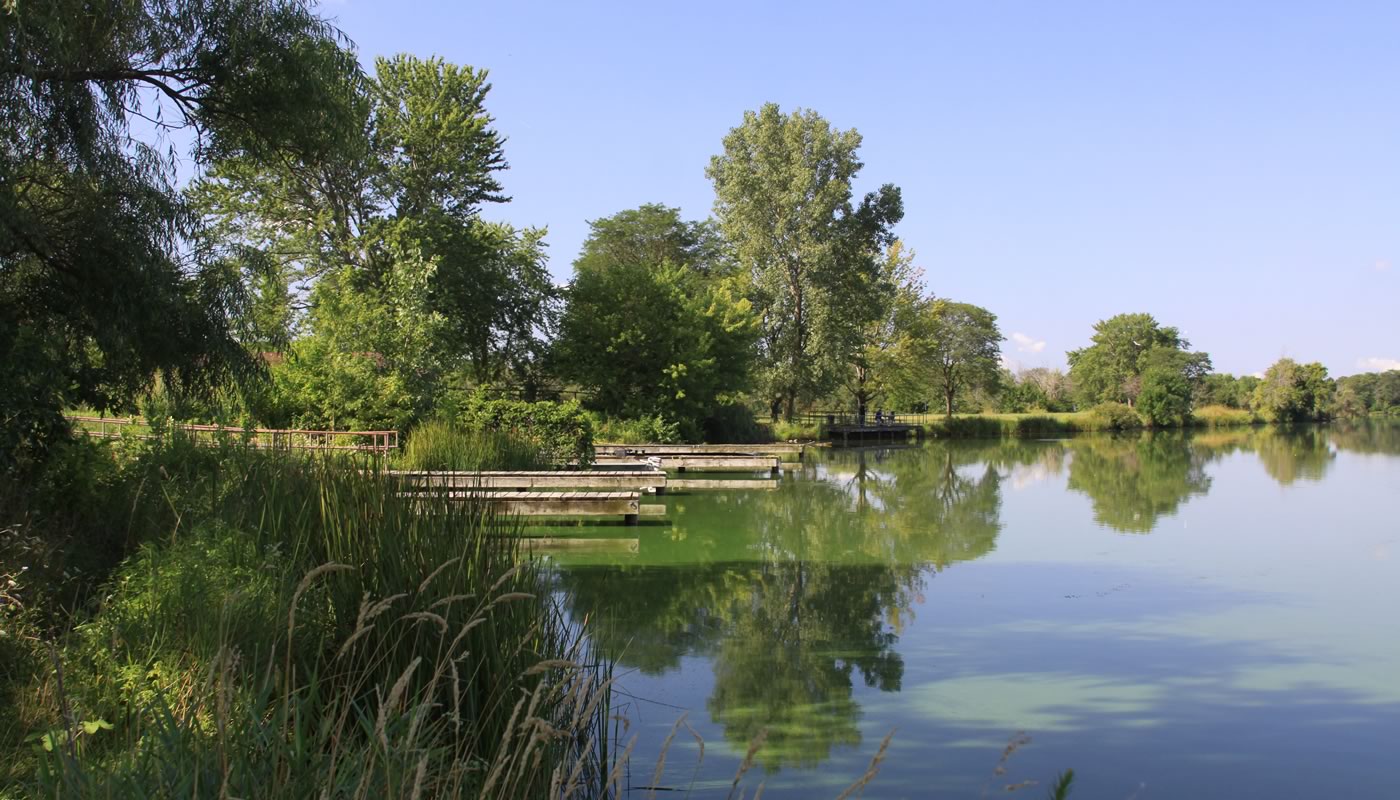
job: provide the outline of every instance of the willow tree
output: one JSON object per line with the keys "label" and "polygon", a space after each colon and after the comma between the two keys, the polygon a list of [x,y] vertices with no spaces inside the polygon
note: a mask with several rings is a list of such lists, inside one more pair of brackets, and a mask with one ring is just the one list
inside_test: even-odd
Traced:
{"label": "willow tree", "polygon": [[242,318],[242,294],[223,260],[201,246],[199,221],[178,190],[177,161],[199,169],[214,159],[246,154],[265,159],[319,151],[338,124],[329,95],[359,69],[333,29],[297,0],[47,0],[0,4],[0,387],[0,464],[64,433],[61,410],[80,403],[106,408],[124,405],[159,372],[172,390],[197,390],[256,369],[230,330],[230,321]]}
{"label": "willow tree", "polygon": [[879,255],[893,240],[891,229],[904,215],[899,190],[890,184],[854,203],[852,184],[862,165],[856,154],[862,139],[855,130],[838,130],[814,111],[800,109],[786,115],[773,103],[745,113],[743,123],[725,135],[722,153],[713,157],[706,173],[716,187],[715,213],[742,269],[749,273],[751,294],[761,323],[759,387],[768,400],[774,419],[781,413],[791,419],[798,403],[811,401],[835,386],[847,364],[847,357],[874,309],[868,295],[878,289]]}

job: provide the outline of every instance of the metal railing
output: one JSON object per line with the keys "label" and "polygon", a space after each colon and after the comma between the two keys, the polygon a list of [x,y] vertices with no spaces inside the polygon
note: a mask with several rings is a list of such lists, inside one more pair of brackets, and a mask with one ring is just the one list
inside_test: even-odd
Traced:
{"label": "metal railing", "polygon": [[[259,448],[345,451],[387,453],[398,448],[398,431],[341,431],[247,428],[217,425],[171,423],[163,427],[179,430],[191,435],[195,441],[213,443],[221,438],[231,438]],[[74,425],[76,431],[100,438],[116,438],[129,437],[141,439],[153,438],[152,427],[148,422],[137,417],[121,418],[65,415]]]}

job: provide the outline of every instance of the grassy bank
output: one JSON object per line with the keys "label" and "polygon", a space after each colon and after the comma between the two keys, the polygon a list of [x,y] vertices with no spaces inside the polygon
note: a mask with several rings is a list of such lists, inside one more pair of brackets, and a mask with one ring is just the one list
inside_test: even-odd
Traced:
{"label": "grassy bank", "polygon": [[[926,434],[935,438],[988,438],[1011,437],[1031,438],[1060,436],[1078,433],[1129,430],[1147,427],[1143,420],[1129,407],[1116,404],[1106,404],[1087,411],[1056,413],[1004,414],[963,414],[926,423],[924,427]],[[1264,424],[1268,421],[1248,410],[1228,408],[1223,406],[1207,406],[1194,411],[1186,428],[1222,428]]]}
{"label": "grassy bank", "polygon": [[510,524],[470,505],[441,503],[424,511],[353,461],[254,451],[237,445],[196,447],[177,436],[161,441],[117,444],[76,441],[44,474],[5,485],[0,500],[0,709],[0,793],[96,797],[159,796],[482,796],[597,795],[607,777],[607,691],[594,659],[541,587],[541,576],[513,553]]}

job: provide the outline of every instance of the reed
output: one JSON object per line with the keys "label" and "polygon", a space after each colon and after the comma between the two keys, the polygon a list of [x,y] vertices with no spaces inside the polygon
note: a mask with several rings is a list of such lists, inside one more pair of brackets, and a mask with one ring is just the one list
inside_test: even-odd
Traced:
{"label": "reed", "polygon": [[79,744],[38,750],[34,788],[43,796],[403,796],[540,796],[600,796],[609,777],[608,666],[592,654],[580,630],[564,619],[533,563],[521,560],[513,548],[514,523],[477,504],[402,499],[377,473],[351,461],[239,449],[212,467],[205,480],[182,483],[170,476],[134,503],[161,503],[178,510],[166,531],[150,531],[104,586],[101,606],[62,637],[54,669],[41,677],[31,696],[46,698],[47,728],[36,741]]}

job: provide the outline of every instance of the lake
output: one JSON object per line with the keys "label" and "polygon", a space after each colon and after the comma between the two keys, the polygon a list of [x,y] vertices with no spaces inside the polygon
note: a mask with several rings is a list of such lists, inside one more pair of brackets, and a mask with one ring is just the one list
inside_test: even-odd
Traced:
{"label": "lake", "polygon": [[[771,490],[666,495],[667,521],[633,528],[599,527],[598,535],[638,537],[636,554],[565,552],[553,557],[558,588],[574,619],[587,618],[601,652],[615,661],[620,686],[614,697],[638,738],[628,783],[645,797],[662,744],[682,713],[687,724],[670,743],[658,787],[724,798],[751,742],[766,733],[742,786],[766,797],[834,797],[863,774],[888,733],[895,732],[866,798],[1001,796],[1009,783],[1041,781],[1016,795],[1042,796],[1058,770],[1074,768],[1077,798],[1382,797],[1400,794],[1400,517],[1400,425],[1368,424],[1024,440],[935,442],[902,448],[819,449]],[[1030,737],[994,775],[1003,751],[1020,731]]]}

